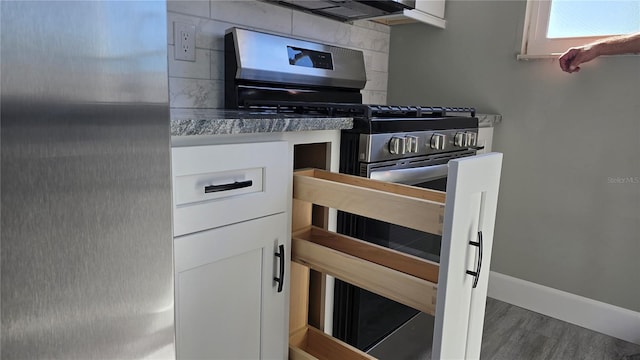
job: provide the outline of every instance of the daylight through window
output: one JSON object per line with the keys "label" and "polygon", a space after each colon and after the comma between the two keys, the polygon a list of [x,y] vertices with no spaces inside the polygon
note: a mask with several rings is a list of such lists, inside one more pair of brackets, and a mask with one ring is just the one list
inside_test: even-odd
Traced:
{"label": "daylight through window", "polygon": [[640,31],[640,0],[528,0],[523,39],[521,58],[528,58],[543,57],[562,52],[572,46],[577,46],[597,39],[606,36],[632,33]]}

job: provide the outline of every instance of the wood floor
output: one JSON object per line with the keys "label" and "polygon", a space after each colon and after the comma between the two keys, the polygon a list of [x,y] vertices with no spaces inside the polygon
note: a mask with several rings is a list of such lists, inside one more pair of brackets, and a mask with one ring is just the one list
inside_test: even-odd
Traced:
{"label": "wood floor", "polygon": [[482,360],[536,360],[540,359],[559,360],[571,360],[575,359],[586,360],[640,360],[640,346],[611,337],[574,325],[511,305],[488,297],[485,315],[485,321],[481,355]]}
{"label": "wood floor", "polygon": [[[481,360],[640,360],[640,345],[627,342],[527,310],[494,299],[487,298],[481,353]],[[431,344],[425,341],[425,338],[432,338],[433,317],[420,313],[403,327],[401,336],[394,336],[370,351],[369,354],[381,360],[426,360],[431,358]]]}

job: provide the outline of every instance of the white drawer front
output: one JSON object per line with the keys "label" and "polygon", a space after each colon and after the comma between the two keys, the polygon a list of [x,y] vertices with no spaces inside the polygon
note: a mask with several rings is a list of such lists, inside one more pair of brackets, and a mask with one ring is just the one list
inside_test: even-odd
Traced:
{"label": "white drawer front", "polygon": [[286,210],[288,182],[291,177],[287,142],[265,142],[263,143],[229,144],[172,148],[173,195],[174,205],[174,237],[281,212]]}

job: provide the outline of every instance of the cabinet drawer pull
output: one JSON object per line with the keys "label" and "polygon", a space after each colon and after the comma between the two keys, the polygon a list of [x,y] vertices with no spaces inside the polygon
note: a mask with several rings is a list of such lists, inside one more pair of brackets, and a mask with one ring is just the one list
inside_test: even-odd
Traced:
{"label": "cabinet drawer pull", "polygon": [[479,278],[481,269],[482,261],[482,252],[483,248],[482,239],[482,233],[480,230],[478,233],[478,242],[469,241],[470,245],[478,247],[479,249],[476,271],[467,270],[466,273],[472,276],[474,276],[473,288],[476,288]]}
{"label": "cabinet drawer pull", "polygon": [[252,186],[253,182],[252,180],[245,180],[247,181],[235,182],[226,184],[205,186],[204,191],[205,193],[209,193],[225,191],[243,188]]}
{"label": "cabinet drawer pull", "polygon": [[274,281],[278,284],[277,291],[278,293],[282,292],[284,283],[285,261],[285,252],[284,245],[282,244],[280,245],[279,246],[279,251],[274,254],[278,259],[279,257],[279,277],[274,277]]}

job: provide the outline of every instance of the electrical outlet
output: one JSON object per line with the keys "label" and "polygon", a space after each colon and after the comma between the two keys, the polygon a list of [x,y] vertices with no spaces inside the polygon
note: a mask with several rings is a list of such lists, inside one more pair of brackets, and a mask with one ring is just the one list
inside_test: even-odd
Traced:
{"label": "electrical outlet", "polygon": [[175,48],[174,55],[176,60],[195,61],[195,25],[186,24],[184,23],[174,22],[174,38]]}

